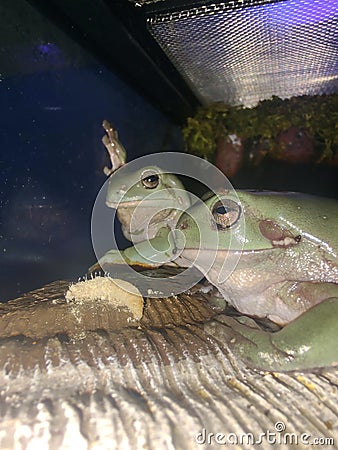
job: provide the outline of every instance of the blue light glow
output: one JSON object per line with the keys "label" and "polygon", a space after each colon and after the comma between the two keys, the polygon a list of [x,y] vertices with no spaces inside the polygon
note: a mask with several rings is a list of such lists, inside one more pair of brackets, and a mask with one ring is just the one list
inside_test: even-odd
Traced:
{"label": "blue light glow", "polygon": [[58,47],[56,44],[48,42],[48,43],[38,45],[37,48],[41,55],[48,56],[54,56],[59,54],[60,52]]}
{"label": "blue light glow", "polygon": [[264,8],[266,14],[269,21],[290,26],[296,26],[326,21],[332,19],[337,18],[338,14],[338,4],[337,0],[291,0],[287,1],[283,1],[273,4],[265,5],[260,8]]}

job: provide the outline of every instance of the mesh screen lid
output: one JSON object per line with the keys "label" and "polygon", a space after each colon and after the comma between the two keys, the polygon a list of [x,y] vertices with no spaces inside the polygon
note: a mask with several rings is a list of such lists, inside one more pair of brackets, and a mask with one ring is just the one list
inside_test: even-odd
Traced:
{"label": "mesh screen lid", "polygon": [[235,2],[221,3],[178,12],[157,15],[148,19],[148,27],[153,36],[203,104],[220,101],[233,105],[253,106],[260,100],[267,99],[274,95],[284,98],[302,95],[328,94],[337,92],[338,82],[338,2],[334,0],[288,0],[276,2],[251,1],[249,7],[244,0]]}

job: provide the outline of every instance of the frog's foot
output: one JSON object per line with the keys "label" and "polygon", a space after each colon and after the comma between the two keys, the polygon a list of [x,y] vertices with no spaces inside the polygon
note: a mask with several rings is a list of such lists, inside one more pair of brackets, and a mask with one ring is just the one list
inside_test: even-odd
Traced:
{"label": "frog's foot", "polygon": [[295,371],[338,366],[338,349],[337,345],[338,325],[338,298],[330,298],[310,309],[279,331],[272,333],[253,327],[249,327],[243,324],[231,325],[232,329],[238,333],[238,337],[234,339],[230,346],[234,352],[244,359],[250,365],[263,370],[274,371]]}
{"label": "frog's foot", "polygon": [[166,240],[164,240],[160,237],[152,239],[151,241],[144,241],[137,244],[122,251],[115,249],[109,250],[104,256],[99,259],[98,263],[90,267],[89,273],[102,269],[104,272],[111,273],[118,271],[120,265],[120,268],[127,265],[132,267],[136,270],[150,269],[157,268],[165,264],[170,264],[170,260],[166,255],[165,248]]}
{"label": "frog's foot", "polygon": [[313,307],[278,332],[272,335],[272,342],[276,347],[289,355],[289,357],[283,365],[286,370],[296,370],[335,366],[338,366],[338,349],[337,345],[338,325],[338,297],[332,297]]}
{"label": "frog's foot", "polygon": [[88,269],[88,273],[91,274],[98,272],[105,271],[103,272],[108,272],[107,268],[109,267],[107,266],[126,264],[126,262],[121,253],[119,250],[111,249],[113,250],[108,251],[103,257],[99,259],[99,261]]}
{"label": "frog's foot", "polygon": [[104,271],[103,270],[99,263],[100,262],[98,262],[89,267],[89,268],[87,272],[87,275],[96,276],[94,275],[99,274]]}
{"label": "frog's foot", "polygon": [[118,139],[118,135],[117,130],[115,130],[107,120],[104,120],[102,125],[105,130],[107,134],[103,136],[102,141],[106,148],[109,154],[112,166],[111,168],[106,167],[105,166],[103,170],[106,175],[109,176],[119,168],[126,163],[126,151]]}

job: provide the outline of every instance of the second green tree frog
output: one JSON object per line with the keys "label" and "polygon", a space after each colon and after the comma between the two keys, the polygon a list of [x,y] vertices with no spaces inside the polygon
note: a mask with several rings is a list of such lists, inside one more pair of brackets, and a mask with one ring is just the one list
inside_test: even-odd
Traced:
{"label": "second green tree frog", "polygon": [[126,165],[109,179],[106,200],[106,205],[117,210],[117,215],[121,223],[124,236],[129,240],[135,243],[154,238],[159,230],[164,227],[173,230],[182,212],[188,208],[191,203],[190,196],[178,178],[172,174],[164,172],[161,168],[154,166],[144,167],[136,171],[128,172]]}
{"label": "second green tree frog", "polygon": [[144,167],[138,170],[128,170],[126,163],[127,156],[126,151],[118,139],[117,132],[108,121],[104,119],[103,124],[106,134],[102,140],[109,154],[112,166],[111,168],[105,167],[104,172],[109,178],[106,200],[107,207],[116,208],[118,218],[121,223],[124,236],[134,243],[153,238],[162,227],[174,228],[181,213],[191,205],[191,199],[189,194],[176,176],[155,166]]}

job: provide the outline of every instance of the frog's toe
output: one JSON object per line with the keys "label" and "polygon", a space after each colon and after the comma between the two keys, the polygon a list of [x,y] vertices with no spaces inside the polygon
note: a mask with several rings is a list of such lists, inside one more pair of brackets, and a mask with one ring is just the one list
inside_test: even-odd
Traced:
{"label": "frog's toe", "polygon": [[119,250],[110,250],[102,257],[101,257],[97,263],[93,265],[88,269],[88,273],[91,274],[97,272],[107,271],[107,267],[110,266],[117,265],[126,264],[126,262]]}
{"label": "frog's toe", "polygon": [[87,275],[90,275],[102,272],[103,271],[98,261],[97,263],[93,264],[87,271]]}
{"label": "frog's toe", "polygon": [[100,266],[104,269],[104,266],[110,265],[121,264],[126,264],[126,262],[120,251],[115,249],[107,252],[104,256],[100,258],[98,262]]}

